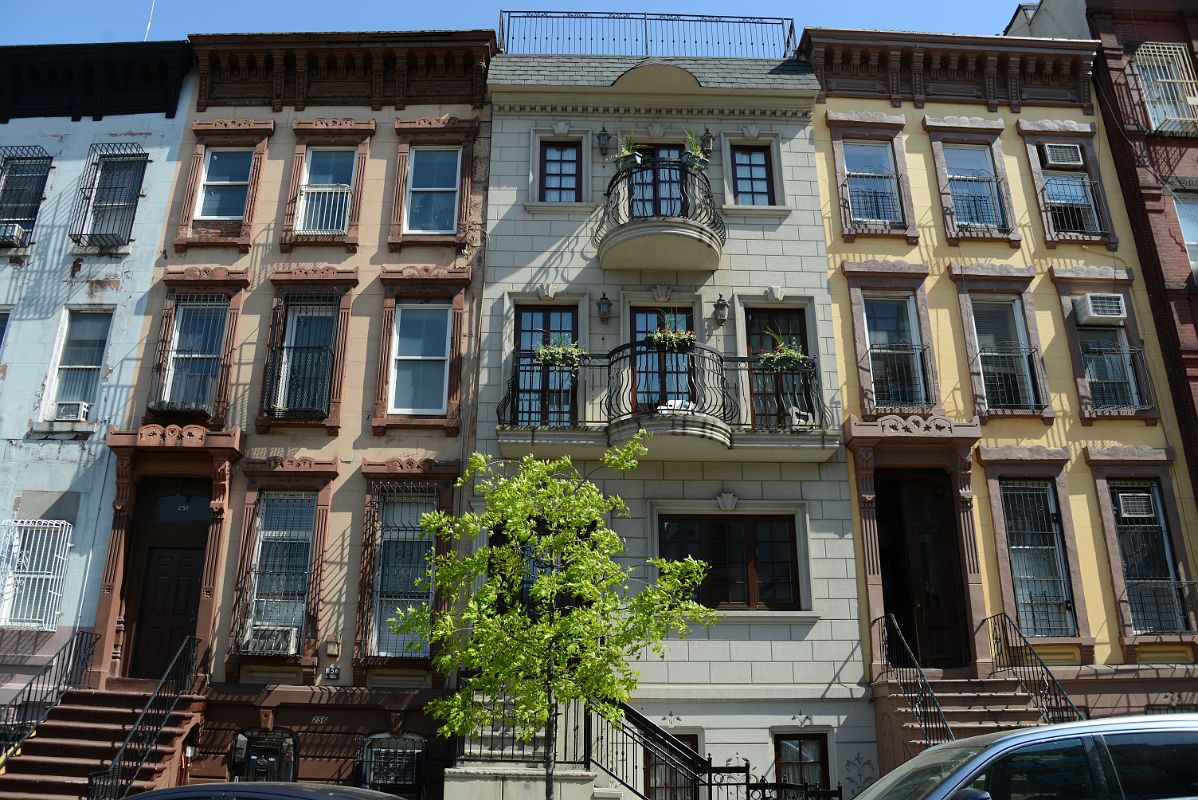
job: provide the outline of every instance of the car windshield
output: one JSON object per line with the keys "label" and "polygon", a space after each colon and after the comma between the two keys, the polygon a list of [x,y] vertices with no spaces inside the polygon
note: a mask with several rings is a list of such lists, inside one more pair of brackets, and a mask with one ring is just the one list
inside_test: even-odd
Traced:
{"label": "car windshield", "polygon": [[922,800],[947,777],[968,760],[984,750],[985,746],[947,746],[925,751],[878,780],[858,796],[855,800]]}

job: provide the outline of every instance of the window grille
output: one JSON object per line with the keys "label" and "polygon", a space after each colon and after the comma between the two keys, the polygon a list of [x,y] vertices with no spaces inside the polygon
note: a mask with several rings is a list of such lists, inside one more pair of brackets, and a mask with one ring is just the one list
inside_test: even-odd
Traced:
{"label": "window grille", "polygon": [[143,148],[135,143],[100,143],[92,145],[81,180],[79,192],[71,217],[69,236],[78,246],[113,248],[128,244],[132,239],[132,227],[149,158]]}
{"label": "window grille", "polygon": [[1060,636],[1077,636],[1077,627],[1057,498],[1050,480],[1002,480],[1000,486],[1020,629],[1029,637]]}
{"label": "window grille", "polygon": [[1187,45],[1179,43],[1145,42],[1136,49],[1132,62],[1139,78],[1152,130],[1173,134],[1198,135],[1198,82]]}
{"label": "window grille", "polygon": [[52,162],[50,154],[41,146],[0,146],[0,247],[25,247],[32,243],[31,237],[39,211]]}
{"label": "window grille", "polygon": [[251,570],[249,594],[252,600],[242,652],[271,655],[297,655],[304,627],[317,497],[313,492],[271,492],[263,494],[258,504],[258,523],[255,559]]}
{"label": "window grille", "polygon": [[428,756],[427,741],[419,736],[409,734],[401,736],[374,736],[364,740],[361,767],[362,786],[373,790],[405,795],[424,785],[426,781]]}
{"label": "window grille", "polygon": [[212,413],[220,374],[229,303],[225,295],[197,295],[177,296],[169,341],[161,345],[164,349],[159,359],[150,406],[153,411],[203,412]]}
{"label": "window grille", "polygon": [[1059,237],[1082,236],[1098,236],[1105,233],[1100,222],[1095,202],[1096,185],[1088,176],[1079,174],[1051,174],[1045,173],[1043,191],[1045,204],[1054,234]]}
{"label": "window grille", "polygon": [[430,551],[433,546],[430,536],[418,526],[424,514],[438,509],[438,495],[435,486],[425,483],[396,483],[380,486],[377,490],[378,504],[377,512],[378,536],[375,556],[373,632],[372,655],[389,657],[428,657],[428,643],[417,637],[395,632],[388,623],[399,608],[427,607],[432,602],[432,589],[427,582]]}
{"label": "window grille", "polygon": [[1122,481],[1110,481],[1111,497],[1133,628],[1138,633],[1173,633],[1191,631],[1194,613],[1198,611],[1194,584],[1178,582],[1169,533],[1163,514],[1159,485],[1154,481]]}
{"label": "window grille", "polygon": [[57,626],[73,526],[65,520],[8,520],[0,524],[0,574],[3,582],[0,586],[0,626],[53,631]]}
{"label": "window grille", "polygon": [[337,292],[325,290],[303,290],[284,293],[276,310],[275,329],[266,372],[265,413],[275,418],[292,419],[323,419],[328,416],[335,341],[338,321],[340,296]]}

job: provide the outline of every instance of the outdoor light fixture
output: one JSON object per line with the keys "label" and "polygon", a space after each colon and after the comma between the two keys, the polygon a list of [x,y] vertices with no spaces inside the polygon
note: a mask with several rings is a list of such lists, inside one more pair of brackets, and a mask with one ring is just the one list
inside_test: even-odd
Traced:
{"label": "outdoor light fixture", "polygon": [[597,310],[601,322],[606,324],[610,320],[612,309],[612,301],[606,297],[605,291],[597,302]]}
{"label": "outdoor light fixture", "polygon": [[704,156],[709,158],[714,148],[714,137],[710,130],[705,127],[705,130],[700,139],[700,144],[701,150]]}
{"label": "outdoor light fixture", "polygon": [[604,158],[608,155],[611,141],[611,136],[606,130],[605,123],[600,131],[597,135],[596,140],[601,154]]}
{"label": "outdoor light fixture", "polygon": [[714,305],[714,320],[716,325],[722,327],[728,319],[729,313],[729,303],[724,299],[721,293]]}

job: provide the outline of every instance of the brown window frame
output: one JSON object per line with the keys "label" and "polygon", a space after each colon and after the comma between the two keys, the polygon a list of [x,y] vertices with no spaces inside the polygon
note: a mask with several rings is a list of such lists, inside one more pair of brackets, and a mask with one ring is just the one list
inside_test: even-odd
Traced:
{"label": "brown window frame", "polygon": [[[933,159],[941,201],[946,241],[955,247],[963,239],[979,241],[1006,241],[1014,249],[1021,247],[1022,237],[1015,222],[1016,218],[1000,138],[1005,126],[1004,121],[961,117],[936,118],[924,116],[923,126],[931,142]],[[1006,227],[964,228],[956,224],[955,202],[950,187],[950,178],[944,153],[944,145],[970,145],[984,147],[989,151],[996,182],[995,193],[1001,205]]]}
{"label": "brown window frame", "polygon": [[[739,151],[765,153],[765,166],[767,186],[765,207],[777,205],[773,158],[773,146],[768,145],[729,144],[730,161],[729,166],[734,204],[738,206],[744,205],[741,199],[742,195],[738,188],[738,166],[736,162],[736,156]],[[745,207],[759,207],[759,204],[750,204]],[[760,194],[756,192],[748,193],[755,197]]]}
{"label": "brown window frame", "polygon": [[[376,130],[375,120],[362,120],[322,118],[308,121],[293,121],[292,128],[296,140],[290,174],[290,181],[279,249],[284,253],[291,252],[294,246],[343,244],[348,253],[356,253],[359,241],[359,224],[365,181],[365,170],[369,155],[369,143]],[[299,193],[304,184],[309,150],[323,147],[356,148],[346,234],[342,236],[315,236],[296,233],[296,219],[299,208]]]}
{"label": "brown window frame", "polygon": [[775,780],[779,783],[783,782],[783,765],[781,743],[785,741],[819,741],[823,758],[818,762],[797,762],[801,765],[805,763],[819,763],[821,774],[820,782],[816,789],[830,789],[830,770],[829,739],[828,734],[823,732],[818,733],[788,732],[786,733],[774,733],[772,737],[774,748],[774,770]]}
{"label": "brown window frame", "polygon": [[[395,120],[395,130],[398,141],[396,175],[388,243],[391,252],[398,252],[404,245],[413,244],[452,245],[462,249],[469,243],[468,232],[471,224],[481,224],[483,219],[470,217],[474,202],[472,177],[474,173],[475,141],[479,136],[480,125],[478,120],[463,120],[453,117],[425,118],[413,121]],[[409,233],[404,231],[409,175],[409,164],[413,147],[457,146],[461,149],[455,232],[442,234]]]}
{"label": "brown window frame", "polygon": [[[879,112],[843,112],[827,111],[826,120],[831,138],[842,241],[852,243],[859,236],[904,238],[910,246],[917,244],[919,239],[911,195],[910,181],[903,143],[903,133],[906,123],[905,116],[884,114]],[[848,178],[844,148],[845,141],[886,142],[890,144],[896,175],[896,182],[904,218],[901,224],[895,224],[884,230],[875,225],[853,223],[848,212],[848,198],[842,194]]]}
{"label": "brown window frame", "polygon": [[[759,598],[759,584],[756,567],[756,547],[745,544],[745,582],[746,602],[736,603],[714,597],[726,598],[730,590],[720,587],[719,593],[710,582],[711,576],[710,571],[698,591],[698,600],[711,608],[722,610],[767,611],[804,611],[803,582],[799,566],[799,553],[796,521],[792,515],[780,514],[746,514],[726,515],[669,513],[658,516],[657,532],[659,552],[663,552],[662,539],[665,524],[670,521],[693,521],[699,525],[698,558],[712,563],[712,559],[707,556],[710,549],[710,523],[733,520],[749,524],[757,522],[785,522],[789,529],[787,544],[789,548],[789,561],[793,602],[784,606],[774,607],[763,605]],[[757,542],[751,528],[747,530],[746,541]],[[720,559],[721,563],[730,563],[725,559]]]}
{"label": "brown window frame", "polygon": [[[558,204],[565,203],[581,203],[583,175],[582,142],[576,139],[563,140],[547,139],[540,139],[538,163],[538,202]],[[563,200],[546,200],[546,194],[548,190],[546,185],[547,171],[547,151],[549,147],[561,147],[568,144],[573,147],[575,156],[574,161],[576,167],[574,193],[573,199]],[[561,191],[560,187],[556,190]]]}
{"label": "brown window frame", "polygon": [[329,435],[336,435],[340,431],[342,397],[349,321],[353,302],[352,289],[358,285],[358,271],[356,267],[348,270],[338,270],[332,266],[312,269],[299,268],[273,271],[269,279],[277,290],[272,304],[271,325],[267,343],[268,353],[281,344],[285,335],[286,293],[298,289],[320,290],[325,289],[339,294],[337,320],[333,348],[333,359],[330,372],[329,405],[328,415],[323,419],[290,419],[273,417],[266,413],[268,381],[264,373],[258,414],[255,421],[255,430],[259,433],[269,432],[272,428],[323,427]]}
{"label": "brown window frame", "polygon": [[[175,252],[185,252],[189,247],[204,246],[236,246],[241,253],[249,252],[252,241],[254,211],[260,184],[261,169],[267,150],[267,144],[276,127],[274,120],[229,119],[193,122],[192,133],[195,141],[187,174],[174,241]],[[195,218],[198,207],[198,199],[205,168],[206,155],[209,148],[244,148],[253,150],[246,195],[244,214],[241,220],[199,220]]]}
{"label": "brown window frame", "polygon": [[[655,785],[655,769],[658,765],[654,750],[646,746],[644,750],[644,778],[645,796],[652,800],[656,800],[660,791],[662,800],[675,800],[683,796],[683,790],[690,789],[693,784],[689,783],[676,784],[672,782],[665,785]],[[699,733],[671,733],[670,736],[699,756]],[[671,778],[677,779],[682,770],[668,762],[662,762],[661,766],[669,770]]]}
{"label": "brown window frame", "polygon": [[[572,374],[570,381],[570,418],[567,425],[547,425],[548,418],[550,383],[549,378],[552,369],[559,374],[566,374],[565,368],[558,368],[528,360],[520,363],[522,353],[526,359],[528,351],[519,348],[523,333],[535,334],[536,330],[526,332],[523,326],[523,315],[529,313],[570,312],[572,317],[570,340],[576,344],[579,340],[580,313],[577,305],[544,305],[529,303],[518,303],[513,307],[514,327],[513,356],[517,362],[514,366],[515,373],[519,376],[513,384],[513,407],[511,411],[512,424],[522,427],[541,427],[561,429],[568,429],[576,426],[579,414],[577,373]],[[521,417],[521,396],[538,396],[540,413],[536,422],[531,421],[531,415]],[[523,375],[538,374],[540,386],[536,388],[523,388]],[[540,344],[552,344],[553,335],[547,330],[539,329],[542,334]]]}

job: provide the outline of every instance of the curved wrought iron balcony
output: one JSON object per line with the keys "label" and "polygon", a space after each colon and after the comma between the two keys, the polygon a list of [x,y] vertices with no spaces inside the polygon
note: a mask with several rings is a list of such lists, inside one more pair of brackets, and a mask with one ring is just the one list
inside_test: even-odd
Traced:
{"label": "curved wrought iron balcony", "polygon": [[610,181],[605,194],[606,200],[593,238],[602,267],[612,269],[634,269],[713,270],[718,266],[726,238],[725,223],[715,205],[708,177],[689,160],[643,158],[620,168]]}

